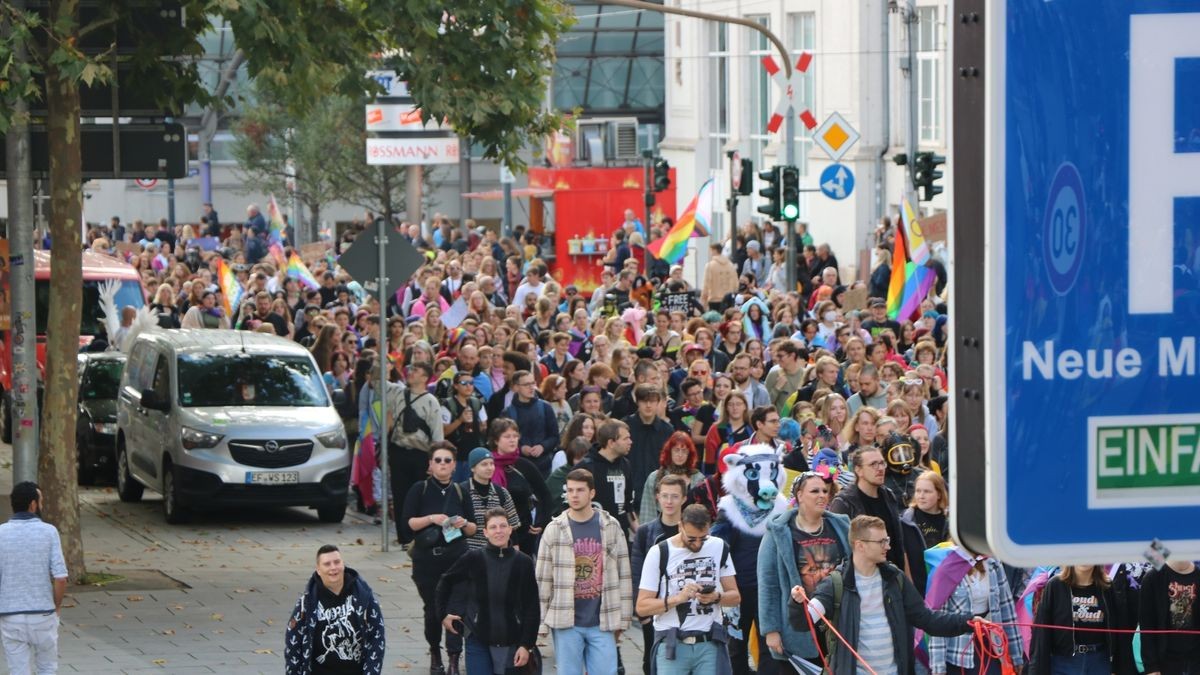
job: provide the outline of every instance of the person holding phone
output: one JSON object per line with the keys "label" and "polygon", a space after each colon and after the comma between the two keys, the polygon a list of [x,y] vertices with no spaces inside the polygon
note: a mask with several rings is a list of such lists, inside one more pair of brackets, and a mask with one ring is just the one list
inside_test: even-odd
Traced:
{"label": "person holding phone", "polygon": [[733,672],[727,646],[728,634],[722,620],[721,607],[738,606],[741,600],[728,544],[719,538],[708,536],[712,523],[708,510],[702,505],[694,504],[684,508],[678,534],[648,549],[640,574],[636,612],[640,617],[653,617],[655,636],[651,648],[658,675],[720,675]]}
{"label": "person holding phone", "polygon": [[512,673],[528,664],[531,658],[537,659],[536,638],[541,615],[533,560],[527,555],[514,549],[511,544],[512,529],[509,512],[500,507],[493,507],[484,515],[486,547],[472,550],[459,558],[443,576],[437,587],[437,608],[447,633],[464,638],[467,674]]}

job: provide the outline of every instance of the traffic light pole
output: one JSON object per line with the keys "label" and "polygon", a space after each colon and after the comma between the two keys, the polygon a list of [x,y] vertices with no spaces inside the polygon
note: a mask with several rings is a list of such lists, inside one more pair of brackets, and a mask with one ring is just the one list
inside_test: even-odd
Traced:
{"label": "traffic light pole", "polygon": [[[795,220],[786,220],[786,254],[787,284],[789,293],[797,289],[798,274],[796,249]],[[795,110],[790,106],[785,117],[784,131],[786,135],[785,146],[786,166],[795,166]]]}

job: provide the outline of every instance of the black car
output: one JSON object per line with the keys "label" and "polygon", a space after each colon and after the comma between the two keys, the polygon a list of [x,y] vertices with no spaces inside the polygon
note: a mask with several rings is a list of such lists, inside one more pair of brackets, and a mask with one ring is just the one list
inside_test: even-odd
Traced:
{"label": "black car", "polygon": [[89,484],[93,482],[99,470],[111,475],[115,466],[115,441],[117,416],[116,405],[121,377],[126,361],[126,355],[120,352],[80,353],[78,370],[79,378],[78,413],[76,436],[78,459],[78,483]]}

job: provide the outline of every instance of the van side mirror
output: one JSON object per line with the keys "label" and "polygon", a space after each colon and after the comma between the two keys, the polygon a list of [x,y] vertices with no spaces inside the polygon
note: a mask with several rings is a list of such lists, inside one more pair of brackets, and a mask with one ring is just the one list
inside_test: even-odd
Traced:
{"label": "van side mirror", "polygon": [[339,406],[344,405],[347,401],[347,396],[343,388],[333,389],[332,396],[332,401],[335,406]]}
{"label": "van side mirror", "polygon": [[140,403],[143,408],[164,412],[170,411],[170,400],[160,396],[152,389],[144,389],[141,394],[141,399]]}

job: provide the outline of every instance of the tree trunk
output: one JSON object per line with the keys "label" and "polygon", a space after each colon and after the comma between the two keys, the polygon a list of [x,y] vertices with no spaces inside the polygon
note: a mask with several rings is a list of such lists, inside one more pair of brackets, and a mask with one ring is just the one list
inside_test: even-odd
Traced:
{"label": "tree trunk", "polygon": [[309,231],[310,235],[309,242],[320,242],[320,225],[321,203],[312,200],[308,205],[310,213],[310,218]]}
{"label": "tree trunk", "polygon": [[382,215],[387,223],[392,224],[394,212],[392,198],[391,171],[389,167],[384,166],[379,169],[381,178],[381,191],[380,195],[382,200]]}
{"label": "tree trunk", "polygon": [[[46,67],[49,151],[50,222],[52,267],[47,333],[44,406],[40,442],[39,480],[45,501],[42,506],[45,520],[58,527],[66,564],[73,579],[80,579],[86,574],[81,533],[76,473],[77,357],[82,298],[81,237],[83,198],[81,180],[80,105],[78,83],[49,62]],[[77,33],[77,0],[54,0],[51,4],[52,25],[68,16],[71,27],[64,35]]]}

